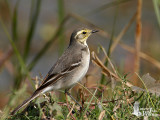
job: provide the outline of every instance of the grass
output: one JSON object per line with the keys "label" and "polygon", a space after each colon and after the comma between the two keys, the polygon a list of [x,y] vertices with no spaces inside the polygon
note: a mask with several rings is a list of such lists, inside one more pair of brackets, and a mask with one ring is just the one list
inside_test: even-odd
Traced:
{"label": "grass", "polygon": [[[59,24],[60,26],[65,17],[65,11],[64,2],[66,1],[62,0],[58,0],[58,18]],[[59,55],[61,55],[63,53],[65,45],[65,40],[64,27],[62,26],[63,27],[59,30],[61,30],[59,34],[59,49],[58,52],[59,50]]]}
{"label": "grass", "polygon": [[[84,103],[83,107],[84,111],[79,110],[79,106],[75,105],[71,114],[77,119],[98,119],[102,111],[105,111],[105,116],[104,114],[103,119],[141,119],[145,118],[143,116],[139,117],[137,117],[131,113],[133,113],[133,108],[135,101],[139,101],[140,103],[140,108],[151,108],[154,110],[159,110],[158,106],[160,106],[159,99],[160,101],[160,97],[150,94],[142,92],[136,93],[134,93],[130,87],[126,86],[127,76],[125,75],[121,76],[123,81],[116,84],[118,84],[113,91],[111,96],[105,97],[103,97],[103,93],[106,91],[102,92],[102,96],[98,97],[96,93],[98,89],[96,89],[92,95],[89,91],[89,97],[85,96],[88,98]],[[17,113],[16,115],[8,117],[7,119],[10,120],[18,120],[25,119],[23,120],[34,119],[36,120],[41,119],[51,118],[60,119],[70,119],[74,118],[70,115],[71,116],[67,117],[70,111],[67,107],[66,102],[60,102],[60,100],[54,96],[56,96],[53,92],[52,94],[54,95],[47,95],[49,96],[44,98],[43,96],[42,96],[32,103],[25,111],[25,113]],[[149,119],[158,119],[159,117],[160,116],[154,117],[156,116],[149,116]],[[71,101],[68,102],[69,106],[72,107],[74,103]],[[158,111],[153,114],[160,114],[160,111]],[[38,105],[41,101],[41,107],[38,107]],[[83,88],[87,90],[89,89],[87,88]],[[155,105],[157,106],[153,106],[152,103]],[[85,94],[87,93],[82,93]]]}
{"label": "grass", "polygon": [[31,43],[35,30],[38,18],[40,11],[41,4],[41,0],[36,0],[38,1],[32,1],[32,5],[33,4],[30,13],[31,11],[31,15],[29,27],[27,35],[25,47],[24,52],[24,61],[25,59],[25,62],[28,57],[31,45]]}
{"label": "grass", "polygon": [[[141,59],[145,60],[155,68],[160,69],[160,62],[149,55],[141,51],[140,48],[144,46],[140,45],[141,39],[142,30],[140,27],[142,23],[141,18],[142,0],[137,0],[137,9],[134,15],[131,15],[131,19],[126,24],[116,37],[115,33],[116,29],[116,24],[118,21],[117,17],[119,13],[117,8],[123,3],[127,3],[134,0],[116,0],[109,3],[103,5],[95,9],[83,16],[78,15],[74,13],[66,15],[65,10],[65,5],[63,0],[58,0],[58,25],[51,39],[47,41],[37,53],[35,57],[29,62],[28,67],[26,64],[29,58],[31,51],[32,41],[35,34],[36,26],[38,22],[39,16],[41,9],[41,5],[43,5],[41,0],[36,0],[31,2],[30,17],[25,42],[23,50],[18,47],[20,42],[18,28],[19,22],[18,18],[19,14],[19,0],[17,0],[16,4],[13,11],[11,18],[11,35],[5,24],[5,22],[0,16],[0,23],[9,41],[11,46],[14,53],[10,55],[11,57],[4,59],[3,64],[8,60],[14,65],[14,70],[16,71],[13,75],[14,81],[14,85],[7,104],[4,109],[1,113],[3,114],[1,119],[15,120],[20,120],[22,119],[27,120],[32,119],[36,120],[54,118],[58,120],[61,119],[99,119],[97,120],[114,119],[112,120],[121,119],[125,120],[128,119],[144,119],[144,116],[138,117],[132,114],[134,104],[137,100],[140,103],[138,108],[151,108],[156,111],[155,114],[160,114],[160,97],[150,93],[147,87],[141,78],[138,72],[141,71]],[[26,79],[30,79],[29,84],[32,84],[32,87],[35,88],[30,76],[31,71],[55,41],[58,40],[59,54],[61,54],[64,49],[64,27],[69,20],[73,19],[85,25],[100,30],[99,35],[106,38],[110,39],[108,55],[104,48],[100,45],[102,50],[104,53],[104,58],[100,59],[95,55],[93,59],[92,59],[95,64],[99,66],[94,69],[101,69],[98,71],[102,71],[100,79],[97,79],[97,84],[93,87],[84,86],[80,83],[79,85],[82,90],[82,93],[77,93],[79,100],[83,107],[83,110],[80,110],[79,106],[74,103],[69,97],[62,99],[59,98],[56,93],[48,94],[44,97],[45,96],[40,96],[30,104],[23,112],[21,111],[13,116],[9,115],[10,110],[17,106],[17,102],[23,101],[28,95],[26,84],[22,85]],[[136,56],[137,59],[134,62],[134,67],[138,74],[134,74],[138,83],[142,83],[146,91],[141,91],[137,92],[132,89],[133,83],[130,83],[130,74],[120,74],[112,63],[110,57],[116,48],[118,44],[126,51]],[[105,9],[116,6],[115,11],[114,18],[114,22],[112,28],[112,32],[110,33],[96,25],[90,21],[86,19],[88,15],[97,14]],[[135,47],[132,47],[122,42],[122,39],[129,29],[134,22],[136,22],[135,28],[136,26],[135,35]],[[159,0],[154,0],[153,4],[158,23],[160,25],[159,14]],[[148,119],[159,119],[159,116],[149,116]],[[13,63],[11,58],[13,58],[19,62]],[[99,82],[104,80],[104,76],[107,83]],[[107,64],[103,64],[105,58]],[[9,3],[10,2],[6,1],[9,7]],[[116,85],[113,85],[115,81]]]}
{"label": "grass", "polygon": [[160,25],[160,6],[159,8],[160,4],[160,0],[154,0],[153,2],[154,10],[155,8],[155,12],[157,19],[159,27]]}

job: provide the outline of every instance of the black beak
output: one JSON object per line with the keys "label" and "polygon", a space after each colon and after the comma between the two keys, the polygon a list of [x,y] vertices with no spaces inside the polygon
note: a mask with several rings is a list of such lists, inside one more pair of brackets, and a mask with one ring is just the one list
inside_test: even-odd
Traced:
{"label": "black beak", "polygon": [[92,30],[91,34],[92,33],[95,33],[99,31],[97,30]]}

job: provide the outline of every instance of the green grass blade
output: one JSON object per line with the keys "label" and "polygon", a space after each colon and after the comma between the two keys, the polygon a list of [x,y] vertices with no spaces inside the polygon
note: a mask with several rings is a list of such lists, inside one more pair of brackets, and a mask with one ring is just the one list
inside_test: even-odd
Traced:
{"label": "green grass blade", "polygon": [[[34,9],[33,9],[32,13],[33,11],[33,15],[31,19],[30,26],[28,32],[25,46],[24,55],[24,60],[26,61],[27,58],[30,50],[31,43],[35,30],[38,18],[40,12],[41,0],[36,0],[36,2],[35,6],[34,5],[32,6],[34,7],[36,8]],[[34,3],[34,2],[31,3],[35,4]]]}
{"label": "green grass blade", "polygon": [[102,103],[103,102],[100,102],[98,98],[93,94],[92,93],[88,88],[84,87],[81,83],[77,82],[78,86],[79,85],[88,91],[92,96],[93,97],[94,97],[97,102],[100,103],[103,108],[109,115],[113,120],[113,117],[110,112],[106,109]]}
{"label": "green grass blade", "polygon": [[96,95],[97,89],[96,89],[94,93],[93,94],[93,95],[90,100],[89,103],[86,108],[84,112],[83,111],[83,116],[84,116],[89,108],[90,105],[95,95]]}
{"label": "green grass blade", "polygon": [[153,4],[155,11],[155,12],[159,26],[160,28],[160,6],[159,8],[160,4],[160,0],[153,0]]}
{"label": "green grass blade", "polygon": [[17,36],[18,33],[17,30],[17,23],[18,21],[17,16],[18,18],[17,13],[18,15],[17,11],[19,4],[19,0],[18,0],[14,9],[12,20],[12,35],[13,41],[17,41],[18,37],[17,39],[18,34]]}
{"label": "green grass blade", "polygon": [[14,42],[10,36],[2,20],[1,19],[0,17],[0,22],[4,30],[4,31],[6,34],[10,42],[17,57],[21,66],[22,67],[24,72],[28,71],[27,70],[24,63],[22,58]]}
{"label": "green grass blade", "polygon": [[8,38],[14,51],[15,55],[16,55],[19,62],[20,66],[22,70],[22,74],[27,75],[29,79],[30,80],[33,87],[34,87],[33,82],[32,82],[30,77],[29,72],[20,54],[20,53],[17,48],[14,42],[8,32],[0,16],[0,22],[2,26],[4,31],[6,34],[6,35]]}
{"label": "green grass blade", "polygon": [[[58,21],[60,25],[63,20],[65,15],[65,14],[64,10],[65,12],[64,7],[64,0],[58,0]],[[64,49],[65,41],[64,28],[65,27],[62,27],[60,32],[59,35],[59,54],[61,55],[63,53]]]}
{"label": "green grass blade", "polygon": [[151,103],[153,107],[154,108],[155,108],[154,104],[152,100],[147,87],[142,79],[138,74],[139,73],[135,73],[141,81],[143,84],[146,90]]}

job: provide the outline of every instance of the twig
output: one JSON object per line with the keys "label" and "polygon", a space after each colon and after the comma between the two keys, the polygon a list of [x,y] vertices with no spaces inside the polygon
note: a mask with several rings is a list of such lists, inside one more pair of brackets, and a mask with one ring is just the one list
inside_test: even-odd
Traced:
{"label": "twig", "polygon": [[100,114],[98,118],[98,120],[103,120],[103,119],[105,115],[105,110],[103,110]]}
{"label": "twig", "polygon": [[[103,64],[94,52],[92,52],[93,61],[97,66],[102,67],[100,68],[104,71],[102,72],[106,74],[104,75],[111,77],[112,76],[113,77],[117,80],[122,81],[120,77],[119,79],[119,76],[118,76],[113,73],[105,66]],[[134,86],[128,82],[126,82],[126,85],[130,87]]]}
{"label": "twig", "polygon": [[69,113],[68,112],[67,119],[71,113],[72,118],[75,120],[76,120],[72,113],[73,109],[75,105],[75,103],[74,103]]}
{"label": "twig", "polygon": [[[140,52],[140,57],[149,62],[159,69],[160,69],[160,62],[152,57],[146,54],[147,53]],[[131,53],[135,53],[135,49],[134,48],[123,43],[120,43],[120,46],[127,51]]]}
{"label": "twig", "polygon": [[105,55],[105,56],[108,60],[114,73],[117,75],[117,73],[112,63],[105,50],[103,47],[101,47]]}
{"label": "twig", "polygon": [[[142,27],[141,18],[141,14],[142,4],[142,0],[136,0],[138,1],[137,8],[136,23],[136,30],[135,45],[135,55],[134,68],[134,72],[140,73],[139,72],[140,66],[140,56],[141,42]],[[138,83],[137,76],[134,81],[137,86]]]}
{"label": "twig", "polygon": [[[71,114],[72,117],[75,120],[76,120],[75,117],[73,116],[72,111],[73,109],[70,110],[70,107],[68,102],[67,94],[64,95],[66,96],[67,107],[70,112],[69,112],[69,114],[67,115],[67,118],[70,117],[68,115],[70,115]],[[72,108],[74,108],[75,102]],[[70,113],[71,112],[71,113]]]}

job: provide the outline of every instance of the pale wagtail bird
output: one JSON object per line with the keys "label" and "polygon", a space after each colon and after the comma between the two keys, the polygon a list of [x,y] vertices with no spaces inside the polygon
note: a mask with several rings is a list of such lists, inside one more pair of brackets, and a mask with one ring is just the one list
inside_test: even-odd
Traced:
{"label": "pale wagtail bird", "polygon": [[20,109],[26,105],[31,101],[37,97],[42,93],[42,94],[52,90],[65,89],[65,93],[68,95],[77,103],[75,99],[70,95],[69,90],[71,88],[79,81],[84,77],[88,70],[90,61],[90,52],[86,40],[87,42],[88,37],[93,33],[98,32],[97,30],[91,30],[86,28],[82,28],[74,31],[71,36],[69,45],[68,47],[63,54],[58,60],[56,63],[50,70],[44,79],[41,84],[35,92],[27,99],[20,105],[11,112],[12,116],[14,114]]}

